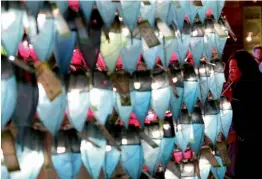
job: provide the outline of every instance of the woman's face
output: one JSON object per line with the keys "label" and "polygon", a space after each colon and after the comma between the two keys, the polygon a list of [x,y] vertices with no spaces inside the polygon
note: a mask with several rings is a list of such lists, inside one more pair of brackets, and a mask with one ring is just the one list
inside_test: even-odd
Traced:
{"label": "woman's face", "polygon": [[233,60],[230,60],[229,67],[229,77],[232,82],[237,82],[239,81],[242,74],[239,68],[238,67],[237,61],[235,59],[231,59]]}

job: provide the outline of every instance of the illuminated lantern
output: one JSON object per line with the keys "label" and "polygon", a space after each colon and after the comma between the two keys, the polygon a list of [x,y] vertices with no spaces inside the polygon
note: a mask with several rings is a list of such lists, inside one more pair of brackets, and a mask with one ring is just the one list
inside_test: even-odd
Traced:
{"label": "illuminated lantern", "polygon": [[53,165],[56,170],[58,175],[61,179],[64,178],[69,178],[76,179],[77,176],[81,167],[82,163],[80,151],[80,143],[81,141],[79,137],[78,137],[75,129],[67,129],[59,132],[59,134],[55,137],[53,142],[52,161]]}
{"label": "illuminated lantern", "polygon": [[179,30],[181,32],[183,28],[184,24],[184,20],[185,12],[184,8],[181,8],[181,6],[179,2],[175,3],[170,3],[170,7],[171,5],[169,12],[169,16],[171,16],[173,21]]}
{"label": "illuminated lantern", "polygon": [[205,33],[204,38],[204,50],[203,54],[209,62],[211,61],[212,57],[212,50],[215,46],[213,40],[212,40],[215,35],[214,33]]}
{"label": "illuminated lantern", "polygon": [[199,85],[198,80],[193,67],[189,64],[184,64],[184,71],[183,69],[184,75],[184,88],[183,99],[184,103],[186,106],[189,112],[193,112],[194,106],[196,103],[198,95],[198,91]]}
{"label": "illuminated lantern", "polygon": [[231,105],[229,101],[226,97],[222,97],[224,98],[221,98],[220,103],[220,111],[221,123],[222,131],[226,139],[228,136],[229,131],[232,121],[232,119],[233,113]]}
{"label": "illuminated lantern", "polygon": [[59,130],[61,125],[64,118],[64,114],[66,107],[66,97],[65,90],[63,87],[62,91],[62,94],[61,94],[58,96],[52,101],[50,101],[46,93],[44,88],[41,83],[38,83],[39,95],[37,110],[38,115],[40,119],[43,123],[46,128],[53,134],[51,135],[56,135]]}
{"label": "illuminated lantern", "polygon": [[148,112],[150,108],[151,94],[151,80],[150,71],[136,71],[134,74],[134,85],[135,101],[134,110],[133,110],[136,116],[140,123],[141,127],[145,126],[144,125],[144,121]]}
{"label": "illuminated lantern", "polygon": [[84,15],[86,20],[88,21],[86,22],[90,22],[91,15],[95,1],[94,0],[88,1],[83,0],[79,0],[79,5]]}
{"label": "illuminated lantern", "polygon": [[[127,45],[122,47],[120,55],[123,63],[124,69],[130,73],[133,73],[135,70],[136,72],[137,63],[140,55],[142,51],[141,50],[141,41],[140,39],[132,38],[134,39],[128,38],[127,39]],[[130,3],[132,2],[130,1],[125,1],[123,2],[127,3],[125,2]],[[137,2],[133,2],[131,3],[136,3]]]}
{"label": "illuminated lantern", "polygon": [[193,162],[188,162],[180,164],[181,176],[181,178],[192,179],[198,179],[197,175],[196,177],[195,174],[195,167]]}
{"label": "illuminated lantern", "polygon": [[[23,2],[26,8],[27,12],[35,17],[37,17],[38,13],[39,13],[40,9],[44,4],[44,1],[25,1]],[[61,2],[63,1],[58,1]]]}
{"label": "illuminated lantern", "polygon": [[212,165],[211,170],[211,171],[215,178],[218,179],[223,179],[225,176],[227,167],[223,165],[223,163],[221,157],[217,156],[215,156],[217,161],[218,161],[219,165],[223,167],[213,167]]}
{"label": "illuminated lantern", "polygon": [[81,132],[84,126],[87,116],[87,112],[90,106],[89,88],[90,80],[87,75],[83,72],[78,72],[74,73],[71,73],[69,77],[69,81],[67,93],[68,105],[68,114],[70,122],[79,132]]}
{"label": "illuminated lantern", "polygon": [[108,117],[112,112],[113,108],[113,95],[112,84],[109,79],[109,77],[101,72],[94,72],[93,81],[93,87],[90,91],[90,102],[91,108],[97,121],[102,124],[106,124],[105,123]]}
{"label": "illuminated lantern", "polygon": [[200,108],[195,108],[193,112],[191,117],[192,121],[193,129],[193,140],[191,141],[190,142],[192,150],[197,154],[199,153],[201,147],[204,142],[204,127],[205,129],[204,123],[201,112]]}
{"label": "illuminated lantern", "polygon": [[9,2],[3,2],[3,7],[5,3],[9,6],[8,10],[5,10],[5,8],[1,8],[1,17],[2,15],[1,22],[1,42],[8,56],[16,56],[18,50],[18,46],[22,39],[24,33],[23,24],[23,19],[24,13],[21,8],[21,4],[20,2],[12,1],[7,1]]}
{"label": "illuminated lantern", "polygon": [[56,27],[55,20],[50,18],[45,17],[47,16],[46,14],[42,14],[40,10],[40,12],[38,15],[37,20],[38,24],[39,32],[37,35],[29,34],[28,33],[31,45],[32,44],[35,51],[39,60],[44,61],[48,61],[53,51],[55,45],[56,33]]}
{"label": "illuminated lantern", "polygon": [[223,85],[225,81],[224,68],[222,63],[223,62],[219,60],[210,61],[215,65],[215,66],[211,68],[210,73],[211,73],[209,78],[208,79],[208,85],[214,99],[216,100],[220,99],[221,94],[223,89]]}
{"label": "illuminated lantern", "polygon": [[[110,141],[107,141],[105,158],[104,162],[103,169],[106,179],[108,179],[112,177],[113,172],[114,172],[117,165],[121,157],[121,152],[118,150],[116,148]],[[121,134],[121,126],[112,124],[109,124],[107,127],[108,130],[111,135],[118,139]],[[119,143],[120,141],[118,140],[117,142]]]}
{"label": "illuminated lantern", "polygon": [[192,131],[193,133],[192,119],[189,115],[187,110],[182,110],[181,116],[176,127],[177,131],[176,132],[176,140],[175,142],[179,149],[181,149],[182,153],[183,151],[184,153],[187,148],[191,138],[192,138],[193,134]]}
{"label": "illuminated lantern", "polygon": [[16,77],[15,77],[12,64],[6,59],[8,57],[2,56],[1,57],[1,97],[2,95],[1,102],[1,129],[3,129],[9,120],[13,113],[15,109],[17,98],[17,88]]}
{"label": "illuminated lantern", "polygon": [[76,34],[75,32],[71,32],[71,34],[67,37],[65,38],[61,37],[57,32],[55,42],[55,47],[54,52],[56,61],[58,65],[60,73],[64,75],[66,75],[68,72],[70,63],[72,58],[73,52],[75,45],[76,38]]}
{"label": "illuminated lantern", "polygon": [[199,68],[198,68],[199,84],[199,98],[202,104],[204,104],[208,96],[209,90],[209,80],[210,72],[208,64],[207,64],[203,62],[201,62]]}
{"label": "illuminated lantern", "polygon": [[[160,157],[159,159],[158,153],[159,155],[160,148],[158,147],[153,148],[153,147],[149,145],[146,141],[142,140],[141,142],[143,147],[144,155],[144,163],[148,168],[149,172],[153,175],[155,173],[159,163]],[[160,144],[163,137],[163,132],[161,128],[160,127],[159,123],[153,123],[149,124],[145,124],[144,131],[147,136],[148,136],[158,145]]]}
{"label": "illuminated lantern", "polygon": [[227,37],[229,36],[225,36],[221,37],[217,34],[215,34],[215,42],[217,51],[220,58],[222,58],[223,51],[227,40],[228,39]]}
{"label": "illuminated lantern", "polygon": [[176,38],[175,41],[176,41],[175,46],[175,51],[178,56],[179,62],[180,64],[184,64],[185,62],[186,55],[188,51],[190,42],[190,38],[191,38],[189,34],[183,34],[182,33],[181,38]]}
{"label": "illuminated lantern", "polygon": [[122,16],[123,20],[130,30],[131,31],[132,31],[136,28],[137,24],[137,19],[140,12],[141,1],[128,1],[122,0],[120,1],[122,9],[122,14],[119,14]]}
{"label": "illuminated lantern", "polygon": [[115,14],[117,7],[117,3],[112,2],[108,1],[96,1],[96,5],[99,12],[104,22],[107,29],[110,29],[111,25],[113,22],[115,18]]}
{"label": "illuminated lantern", "polygon": [[171,24],[171,21],[169,17],[168,18],[169,14],[169,9],[171,5],[170,6],[170,1],[157,1],[156,4],[156,15],[164,22],[169,25]]}
{"label": "illuminated lantern", "polygon": [[207,10],[208,8],[206,4],[207,0],[201,0],[202,6],[198,7],[197,9],[199,17],[202,23],[203,21],[204,23],[206,16]]}
{"label": "illuminated lantern", "polygon": [[215,20],[218,20],[220,16],[222,10],[224,6],[225,2],[224,0],[220,1],[211,2],[211,1],[206,0],[206,4],[205,5],[210,8],[211,8],[212,12],[214,16]]}
{"label": "illuminated lantern", "polygon": [[172,121],[172,116],[168,117],[166,117],[164,121],[163,128],[164,137],[162,139],[160,145],[160,149],[159,153],[160,163],[161,163],[163,167],[167,167],[166,166],[170,160],[173,150],[174,152],[175,142],[175,137],[176,139],[174,128],[173,119]]}
{"label": "illuminated lantern", "polygon": [[[112,72],[114,72],[115,71],[116,63],[120,55],[121,47],[122,49],[123,36],[119,28],[120,28],[120,24],[117,23],[119,22],[115,22],[114,24],[113,22],[114,28],[117,28],[117,30],[114,30],[114,32],[112,28],[109,32],[109,39],[107,39],[106,35],[103,33],[101,36],[101,44],[100,49],[101,53],[109,71]],[[100,3],[104,2],[107,3],[109,2],[103,1]]]}
{"label": "illuminated lantern", "polygon": [[98,179],[100,174],[100,171],[103,165],[105,157],[106,149],[106,140],[102,133],[99,130],[94,124],[90,122],[91,123],[86,123],[86,124],[83,131],[83,136],[88,138],[93,142],[99,146],[99,148],[95,147],[92,143],[83,138],[81,142],[81,152],[82,160],[89,173],[94,179]]}
{"label": "illuminated lantern", "polygon": [[[191,37],[190,42],[190,51],[193,57],[194,61],[194,66],[199,67],[200,63],[200,59],[202,58],[204,47],[204,41],[202,36],[204,36],[204,31],[201,29],[203,28],[200,23],[198,24],[195,23],[193,27],[194,27],[192,34],[193,37]],[[197,26],[199,27],[196,27]]]}
{"label": "illuminated lantern", "polygon": [[172,84],[171,87],[173,87],[173,90],[171,90],[170,105],[172,113],[173,119],[178,120],[180,116],[181,112],[181,109],[182,105],[184,88],[182,72],[180,68],[173,65],[170,71],[171,72],[170,75],[171,79],[169,80],[173,82],[170,83]]}
{"label": "illuminated lantern", "polygon": [[203,111],[202,109],[202,114],[205,126],[205,133],[206,135],[211,141],[214,146],[216,145],[216,140],[219,133],[221,129],[220,116],[219,106],[218,105],[216,101],[212,100],[207,100],[205,103]]}
{"label": "illuminated lantern", "polygon": [[209,161],[207,160],[205,156],[200,156],[199,163],[200,175],[202,179],[207,179],[209,175],[211,169],[211,165]]}
{"label": "illuminated lantern", "polygon": [[179,0],[179,2],[185,13],[185,15],[186,13],[188,17],[191,24],[193,24],[195,17],[197,13],[197,9],[198,7],[193,4],[192,1],[192,0],[187,1],[181,0]]}
{"label": "illuminated lantern", "polygon": [[17,179],[25,178],[32,179],[37,179],[41,169],[44,163],[44,159],[43,148],[41,145],[41,135],[40,131],[37,131],[33,129],[26,127],[21,131],[25,131],[24,132],[20,132],[20,130],[17,134],[16,147],[16,153],[18,160],[20,168],[20,171],[18,171],[10,172],[10,178]]}
{"label": "illuminated lantern", "polygon": [[135,127],[129,126],[129,128],[127,130],[123,129],[124,130],[121,137],[121,151],[122,149],[121,156],[121,164],[126,173],[133,179],[139,179],[142,171],[144,161],[143,160],[143,147],[142,149],[140,138],[137,133],[137,129]]}
{"label": "illuminated lantern", "polygon": [[140,8],[141,18],[144,20],[148,20],[148,21],[153,28],[155,25],[155,19],[156,9],[156,5],[155,0],[153,0],[148,4],[144,4],[142,1],[142,7]]}
{"label": "illuminated lantern", "polygon": [[164,119],[166,111],[168,110],[170,103],[170,95],[171,95],[168,77],[166,72],[162,70],[155,70],[153,73],[151,88],[152,88],[152,93],[151,104],[152,108],[156,113],[158,117],[162,120]]}

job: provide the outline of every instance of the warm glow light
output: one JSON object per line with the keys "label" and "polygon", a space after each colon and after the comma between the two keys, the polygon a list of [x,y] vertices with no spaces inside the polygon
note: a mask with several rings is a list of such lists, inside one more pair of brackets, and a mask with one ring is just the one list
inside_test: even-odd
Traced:
{"label": "warm glow light", "polygon": [[16,15],[14,11],[9,11],[7,12],[1,13],[1,27],[3,30],[7,30],[14,22],[16,18]]}
{"label": "warm glow light", "polygon": [[113,90],[115,92],[118,90],[114,87]]}
{"label": "warm glow light", "polygon": [[121,17],[118,18],[120,19],[118,20],[123,21],[123,18]]}
{"label": "warm glow light", "polygon": [[92,144],[90,142],[86,141],[81,141],[81,150],[87,149],[85,150],[92,148]]}
{"label": "warm glow light", "polygon": [[28,46],[28,41],[24,40],[26,41],[23,41],[23,46],[26,47]]}
{"label": "warm glow light", "polygon": [[33,49],[33,45],[31,44],[29,44],[29,48],[32,49]]}
{"label": "warm glow light", "polygon": [[170,127],[170,125],[168,124],[164,124],[163,126],[164,130],[168,130]]}
{"label": "warm glow light", "polygon": [[110,152],[112,148],[110,145],[106,145],[106,152]]}
{"label": "warm glow light", "polygon": [[113,32],[109,32],[109,37],[112,41],[114,39],[115,35]]}
{"label": "warm glow light", "polygon": [[16,60],[15,59],[15,57],[13,56],[9,56],[9,60],[12,61]]}
{"label": "warm glow light", "polygon": [[199,73],[205,73],[205,69],[204,68],[200,68],[199,71]]}
{"label": "warm glow light", "polygon": [[230,109],[231,108],[231,104],[228,102],[223,102],[223,109]]}
{"label": "warm glow light", "polygon": [[206,31],[204,32],[208,33],[212,33],[212,29],[210,28],[208,28],[204,30]]}
{"label": "warm glow light", "polygon": [[134,87],[135,89],[139,89],[141,87],[141,83],[139,82],[134,82]]}
{"label": "warm glow light", "polygon": [[37,21],[39,28],[40,29],[44,26],[46,19],[46,14],[38,14]]}
{"label": "warm glow light", "polygon": [[126,27],[122,29],[122,35],[126,37],[129,35],[129,31]]}
{"label": "warm glow light", "polygon": [[193,36],[197,36],[198,34],[197,30],[194,30],[192,33]]}
{"label": "warm glow light", "polygon": [[184,168],[184,172],[189,173],[191,173],[192,172],[194,168],[193,165],[185,165]]}
{"label": "warm glow light", "polygon": [[175,78],[172,78],[173,83],[176,83],[177,81],[177,77],[173,77]]}
{"label": "warm glow light", "polygon": [[125,145],[127,144],[127,139],[125,138],[122,139],[122,144]]}
{"label": "warm glow light", "polygon": [[252,37],[251,36],[247,36],[249,37],[246,37],[246,39],[248,42],[252,41]]}
{"label": "warm glow light", "polygon": [[189,77],[187,81],[194,81],[196,79],[193,77]]}
{"label": "warm glow light", "polygon": [[157,131],[153,131],[152,134],[153,137],[155,138],[159,138],[160,137],[160,133],[157,129]]}
{"label": "warm glow light", "polygon": [[179,123],[177,126],[177,130],[180,131],[182,130],[182,127]]}
{"label": "warm glow light", "polygon": [[175,34],[177,38],[180,34],[179,30],[178,29],[175,33]]}
{"label": "warm glow light", "polygon": [[57,153],[60,154],[65,152],[66,151],[65,147],[57,147]]}
{"label": "warm glow light", "polygon": [[151,84],[151,88],[155,90],[155,88],[156,90],[158,86],[156,82],[154,82]]}

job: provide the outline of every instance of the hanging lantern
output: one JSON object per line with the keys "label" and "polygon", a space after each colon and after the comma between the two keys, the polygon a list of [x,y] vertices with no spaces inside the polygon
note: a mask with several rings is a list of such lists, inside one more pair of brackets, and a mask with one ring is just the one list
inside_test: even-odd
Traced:
{"label": "hanging lantern", "polygon": [[77,72],[75,73],[71,73],[69,77],[69,81],[67,93],[68,107],[68,114],[70,122],[79,132],[81,132],[85,124],[85,123],[87,116],[87,112],[90,106],[89,86],[90,82],[88,75],[83,72]]}
{"label": "hanging lantern", "polygon": [[41,169],[44,163],[44,159],[43,148],[41,144],[41,133],[31,128],[25,127],[25,128],[17,133],[17,138],[15,147],[16,149],[16,153],[18,160],[20,168],[20,171],[18,171],[10,172],[10,178],[20,178],[37,179]]}
{"label": "hanging lantern", "polygon": [[162,140],[161,141],[159,154],[160,162],[161,163],[163,167],[165,167],[170,159],[173,151],[174,151],[175,143],[175,134],[173,121],[172,116],[168,117],[165,117],[164,123],[163,126],[163,130],[164,136]]}
{"label": "hanging lantern", "polygon": [[202,6],[199,6],[197,10],[198,12],[199,17],[201,21],[202,22],[206,21],[205,20],[208,7],[206,4],[207,4],[207,0],[201,0]]}
{"label": "hanging lantern", "polygon": [[122,149],[121,156],[121,164],[125,171],[131,178],[135,179],[139,179],[142,171],[143,165],[143,147],[142,149],[140,138],[137,133],[137,129],[135,127],[129,126],[129,127],[126,131],[124,128],[124,130],[121,137],[121,151]]}
{"label": "hanging lantern", "polygon": [[193,112],[191,117],[192,121],[193,129],[193,139],[194,140],[190,141],[192,150],[197,154],[198,154],[204,142],[204,127],[205,129],[204,122],[202,116],[201,109],[199,108],[195,108]]}
{"label": "hanging lantern", "polygon": [[216,101],[212,100],[207,100],[204,106],[204,109],[202,110],[202,114],[205,126],[205,133],[206,135],[211,141],[214,146],[216,145],[216,140],[221,129],[220,116],[220,112]]}
{"label": "hanging lantern", "polygon": [[75,129],[66,129],[68,130],[64,130],[60,131],[58,135],[54,138],[53,145],[52,150],[53,148],[52,155],[52,160],[54,167],[56,170],[60,178],[76,178],[78,174],[82,164],[81,156],[80,151],[80,140]]}
{"label": "hanging lantern", "polygon": [[143,1],[142,4],[142,5],[140,9],[141,17],[144,20],[148,20],[148,21],[153,28],[155,25],[155,20],[156,8],[156,4],[155,2],[151,2],[147,4],[146,2],[146,5]]}
{"label": "hanging lantern", "polygon": [[213,60],[210,62],[214,64],[214,66],[210,71],[210,77],[208,78],[209,88],[211,92],[214,99],[216,100],[220,99],[221,94],[223,89],[223,86],[225,81],[224,68],[222,62],[223,61],[217,60]]}
{"label": "hanging lantern", "polygon": [[[107,141],[107,144],[105,149],[106,151],[104,162],[103,169],[105,176],[106,179],[107,179],[111,178],[121,157],[121,152],[117,149],[114,146],[111,141]],[[119,139],[119,138],[121,134],[121,126],[113,124],[107,124],[107,128],[109,132],[114,138]],[[122,141],[118,140],[116,141],[119,143]]]}
{"label": "hanging lantern", "polygon": [[205,156],[200,156],[199,162],[199,166],[201,179],[207,179],[209,175],[211,169],[211,165],[208,160],[207,160]]}
{"label": "hanging lantern", "polygon": [[34,117],[38,102],[38,99],[39,95],[36,81],[35,76],[19,68],[17,71],[16,75],[17,79],[17,97],[15,109],[11,118],[17,128],[18,132],[19,130],[21,133],[25,126],[30,126],[32,123]]}
{"label": "hanging lantern", "polygon": [[190,34],[182,34],[181,38],[176,38],[175,49],[176,54],[178,55],[179,61],[180,64],[184,64],[185,63],[186,55],[188,51],[190,42]]}
{"label": "hanging lantern", "polygon": [[[26,7],[27,12],[35,17],[37,17],[38,14],[40,10],[44,4],[44,1],[24,1],[25,9]],[[59,2],[61,2],[60,0]]]}
{"label": "hanging lantern", "polygon": [[199,84],[199,98],[202,104],[204,104],[208,96],[209,90],[209,80],[210,72],[209,65],[204,62],[201,62],[199,68],[198,67]]}
{"label": "hanging lantern", "polygon": [[8,57],[4,56],[1,56],[1,97],[2,95],[1,102],[1,129],[3,129],[9,120],[13,113],[15,109],[17,98],[17,88],[16,77],[15,77],[12,64],[6,59]]}
{"label": "hanging lantern", "polygon": [[134,86],[135,90],[134,93],[135,99],[134,112],[136,115],[136,116],[140,123],[141,127],[145,126],[144,125],[144,121],[148,112],[150,107],[151,95],[151,82],[152,80],[150,75],[150,71],[136,71],[134,74]]}
{"label": "hanging lantern", "polygon": [[164,70],[155,70],[152,75],[152,82],[151,86],[152,90],[152,95],[151,104],[152,108],[156,113],[158,117],[162,120],[164,119],[166,111],[168,110],[170,102],[170,95],[171,95],[168,77]]}
{"label": "hanging lantern", "polygon": [[137,24],[137,20],[140,10],[141,2],[139,1],[126,1],[122,0],[120,1],[121,5],[123,14],[121,14],[123,18],[123,20],[130,30],[131,31],[132,31],[136,28]]}
{"label": "hanging lantern", "polygon": [[169,9],[171,5],[169,1],[157,1],[156,4],[156,13],[159,18],[164,22],[169,25],[170,25],[171,21],[170,22],[170,18],[168,18],[169,13]]}
{"label": "hanging lantern", "polygon": [[215,45],[213,40],[215,36],[215,34],[213,33],[205,33],[204,40],[204,50],[203,54],[206,58],[208,62],[209,61],[210,62],[212,58],[212,49],[215,48]]}
{"label": "hanging lantern", "polygon": [[211,8],[212,12],[214,16],[215,20],[218,20],[221,14],[221,12],[224,6],[225,2],[224,0],[220,1],[216,1],[212,3],[213,2],[208,1],[206,2],[206,6],[210,8]]}
{"label": "hanging lantern", "polygon": [[223,165],[223,163],[220,157],[219,156],[215,156],[216,158],[216,159],[220,165],[222,167],[213,167],[212,165],[211,170],[211,171],[215,178],[217,179],[224,178],[225,176],[227,167]]}
{"label": "hanging lantern", "polygon": [[198,95],[197,96],[199,85],[198,87],[198,82],[197,77],[194,70],[193,66],[192,66],[189,64],[185,64],[184,67],[184,71],[183,69],[184,75],[184,88],[183,99],[184,103],[186,106],[189,112],[193,112],[194,107],[196,103]]}
{"label": "hanging lantern", "polygon": [[60,73],[64,75],[63,76],[67,74],[69,69],[69,67],[72,57],[75,45],[76,38],[76,34],[77,33],[73,32],[68,36],[70,37],[62,38],[58,33],[56,34],[55,47],[54,52],[56,61],[58,65]]}
{"label": "hanging lantern", "polygon": [[189,1],[179,0],[179,2],[181,6],[184,10],[185,14],[187,14],[188,17],[191,24],[193,24],[195,17],[197,13],[197,9],[198,7],[193,4],[192,0]]}
{"label": "hanging lantern", "polygon": [[[154,148],[147,143],[146,141],[142,140],[141,142],[143,147],[144,155],[144,163],[147,167],[150,173],[150,174],[154,175],[156,171],[160,159],[158,155],[160,150],[160,148],[158,147]],[[145,134],[157,144],[159,145],[160,144],[163,137],[163,132],[161,128],[160,127],[159,123],[153,123],[149,124],[145,124],[144,130]]]}
{"label": "hanging lantern", "polygon": [[88,1],[83,0],[79,0],[79,4],[80,8],[82,11],[84,15],[86,20],[88,21],[86,22],[90,22],[91,18],[91,14],[93,9],[93,7],[95,3],[95,2],[94,0]]}
{"label": "hanging lantern", "polygon": [[130,89],[129,82],[131,77],[128,74],[114,73],[112,76],[113,87],[115,104],[115,108],[119,115],[120,120],[123,122],[126,127],[128,127],[130,115],[133,109],[133,107],[135,103],[135,95],[133,91],[130,91]]}
{"label": "hanging lantern", "polygon": [[177,2],[169,4],[171,5],[169,12],[170,16],[172,17],[173,21],[179,30],[181,32],[183,28],[184,24],[184,17],[186,12],[185,11],[183,7],[182,9],[180,2],[177,1]]}
{"label": "hanging lantern", "polygon": [[1,34],[2,34],[1,38],[1,42],[8,56],[16,56],[18,48],[18,46],[22,39],[24,31],[23,26],[23,17],[24,13],[21,8],[21,3],[16,1],[12,2],[13,1],[10,1],[6,2],[9,7],[8,10],[2,8],[1,15],[2,15],[1,26]]}
{"label": "hanging lantern", "polygon": [[97,121],[98,121],[102,124],[106,124],[105,123],[108,117],[112,112],[113,108],[113,97],[112,84],[109,80],[108,76],[105,74],[101,72],[94,72],[93,81],[93,87],[90,92],[90,98],[91,108]]}
{"label": "hanging lantern", "polygon": [[37,112],[41,121],[42,121],[44,125],[52,134],[52,135],[56,135],[56,134],[59,130],[61,125],[64,118],[64,114],[66,107],[66,96],[64,87],[63,86],[62,92],[63,93],[58,96],[52,101],[50,101],[44,88],[42,84],[38,82],[39,97],[38,101]]}
{"label": "hanging lantern", "polygon": [[178,120],[180,116],[181,112],[182,103],[183,97],[184,86],[183,81],[182,70],[178,67],[174,65],[172,65],[171,68],[170,73],[171,71],[170,76],[171,79],[169,80],[171,84],[172,88],[173,86],[173,91],[171,90],[170,104],[172,113],[173,119]]}
{"label": "hanging lantern", "polygon": [[188,112],[185,108],[184,110],[182,110],[181,116],[176,127],[177,132],[176,133],[176,142],[175,142],[179,149],[181,149],[182,153],[183,151],[184,153],[187,148],[193,134],[192,133],[193,131],[192,120],[191,116],[189,116]]}
{"label": "hanging lantern", "polygon": [[220,101],[220,112],[221,122],[222,132],[227,140],[228,136],[228,135],[230,127],[231,126],[233,113],[231,105],[229,101],[226,97],[222,97]]}
{"label": "hanging lantern", "polygon": [[91,123],[86,123],[86,124],[83,130],[83,136],[87,137],[93,142],[99,146],[99,148],[95,147],[92,143],[83,138],[81,142],[81,152],[82,160],[89,173],[94,179],[98,179],[99,175],[100,175],[100,171],[103,165],[105,157],[106,147],[106,140],[102,133],[99,130],[94,124],[90,122]]}

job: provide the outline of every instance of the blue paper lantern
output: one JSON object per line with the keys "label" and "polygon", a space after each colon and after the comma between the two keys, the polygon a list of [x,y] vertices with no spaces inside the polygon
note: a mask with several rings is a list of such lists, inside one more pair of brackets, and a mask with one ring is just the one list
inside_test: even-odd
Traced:
{"label": "blue paper lantern", "polygon": [[144,3],[140,9],[141,17],[144,20],[148,20],[148,21],[153,28],[155,25],[155,18],[156,10],[156,6],[155,2],[151,2],[150,5],[144,5]]}
{"label": "blue paper lantern", "polygon": [[102,1],[96,0],[96,5],[99,12],[105,24],[106,28],[110,29],[112,23],[113,23],[115,16],[116,9],[117,7],[116,3],[108,1]]}
{"label": "blue paper lantern", "polygon": [[224,178],[226,173],[226,168],[228,167],[223,166],[223,163],[221,157],[217,156],[215,156],[216,159],[220,165],[221,166],[223,167],[218,167],[214,168],[216,167],[211,167],[211,171],[215,178],[218,179],[222,179]]}
{"label": "blue paper lantern", "polygon": [[141,1],[129,1],[121,0],[122,13],[119,14],[122,15],[123,19],[125,23],[131,31],[133,31],[137,25],[137,19],[140,12]]}
{"label": "blue paper lantern", "polygon": [[[24,1],[24,4],[28,12],[34,16],[37,17],[38,13],[39,12],[41,7],[44,5],[44,1]],[[61,9],[59,8],[62,12],[64,12],[62,8]],[[59,4],[63,4],[61,3],[57,3],[59,2],[57,1],[56,3]],[[61,2],[63,1],[59,1],[60,2]]]}
{"label": "blue paper lantern", "polygon": [[84,15],[86,20],[89,22],[91,17],[91,12],[92,14],[93,7],[95,3],[96,2],[92,0],[88,1],[84,0],[79,0],[79,4],[82,11]]}
{"label": "blue paper lantern", "polygon": [[204,42],[202,37],[191,37],[190,42],[190,50],[192,54],[194,61],[194,65],[197,67],[199,67],[200,63],[200,59],[202,58],[204,47]]}
{"label": "blue paper lantern", "polygon": [[211,165],[209,161],[203,156],[201,156],[199,160],[199,164],[200,174],[201,178],[206,179],[208,178],[211,168]]}
{"label": "blue paper lantern", "polygon": [[191,39],[190,35],[186,34],[182,34],[181,40],[180,38],[176,38],[175,41],[176,41],[175,46],[175,51],[178,56],[179,60],[178,58],[180,64],[184,64],[185,62],[186,55],[188,51],[190,42],[190,37]]}
{"label": "blue paper lantern", "polygon": [[222,132],[226,139],[227,139],[230,128],[232,121],[233,113],[231,105],[227,98],[223,97],[220,101],[220,112],[221,122]]}
{"label": "blue paper lantern", "polygon": [[104,162],[103,169],[105,176],[106,179],[112,178],[111,177],[121,157],[121,152],[116,149],[117,148],[110,146],[112,145],[107,145],[106,148],[106,152]]}

